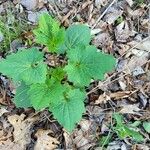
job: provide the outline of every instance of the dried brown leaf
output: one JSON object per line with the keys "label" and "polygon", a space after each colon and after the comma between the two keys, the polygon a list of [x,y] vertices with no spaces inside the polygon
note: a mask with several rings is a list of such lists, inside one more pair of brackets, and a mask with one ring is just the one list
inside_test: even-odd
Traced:
{"label": "dried brown leaf", "polygon": [[34,150],[53,150],[58,147],[59,141],[55,138],[51,137],[49,134],[53,133],[52,132],[51,130],[47,130],[39,129],[35,135],[37,137],[37,141],[35,145]]}
{"label": "dried brown leaf", "polygon": [[118,112],[120,113],[124,113],[122,114],[127,113],[130,114],[128,113],[133,114],[139,114],[140,108],[139,110],[139,106],[138,108],[139,104],[124,104],[126,105],[122,105],[122,109]]}
{"label": "dried brown leaf", "polygon": [[29,118],[24,120],[25,116],[23,113],[22,115],[18,116],[20,115],[16,115],[8,116],[8,120],[12,125],[14,128],[13,134],[14,140],[14,142],[20,145],[20,148],[24,149],[28,143],[29,144],[31,141],[31,132],[30,130],[31,126],[36,119],[37,121],[37,118]]}

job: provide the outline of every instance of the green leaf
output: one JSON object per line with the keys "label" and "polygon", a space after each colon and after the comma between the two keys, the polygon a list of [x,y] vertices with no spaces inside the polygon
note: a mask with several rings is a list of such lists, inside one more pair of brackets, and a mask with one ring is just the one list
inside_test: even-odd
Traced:
{"label": "green leaf", "polygon": [[93,79],[98,79],[103,80],[104,78],[104,74],[110,71],[114,68],[115,64],[115,58],[112,56],[101,52],[97,52],[97,49],[93,46],[86,46],[88,47],[83,46],[79,46],[74,49],[71,49],[68,53],[67,55],[69,59],[68,61],[68,65],[65,68],[66,73],[67,71],[69,81],[73,82],[75,85],[82,86],[88,86],[92,78]]}
{"label": "green leaf", "polygon": [[129,128],[128,126],[124,126],[124,128],[127,134],[127,136],[131,136],[135,141],[140,142],[144,141],[144,139],[142,135],[138,132],[133,129]]}
{"label": "green leaf", "polygon": [[143,126],[146,132],[150,133],[150,122],[143,122]]}
{"label": "green leaf", "polygon": [[57,52],[57,50],[59,46],[59,45],[63,44],[65,36],[65,31],[62,27],[61,29],[60,26],[59,22],[54,19],[49,15],[45,13],[40,16],[39,23],[39,27],[32,32],[34,33],[36,37],[36,41],[40,44],[42,44],[48,47],[49,51],[53,52]]}
{"label": "green leaf", "polygon": [[24,84],[26,83],[21,83],[21,84],[18,88],[17,86],[16,93],[14,98],[14,102],[17,108],[18,107],[25,108],[32,107],[32,105],[31,105],[29,97],[27,93],[29,89],[29,86],[27,85]]}
{"label": "green leaf", "polygon": [[113,116],[116,121],[116,126],[114,127],[113,128],[117,134],[119,138],[123,139],[127,137],[132,137],[135,141],[140,142],[144,140],[143,136],[139,133],[133,129],[129,127],[127,127],[129,126],[125,124],[123,120],[123,116],[117,113],[116,113],[114,114],[113,115]]}
{"label": "green leaf", "polygon": [[89,27],[88,26],[79,24],[80,25],[73,25],[69,27],[66,31],[65,42],[66,43],[61,46],[60,46],[59,50],[60,48],[60,53],[64,53],[67,50],[74,48],[79,45],[84,44],[82,45],[87,45],[89,44],[91,40],[91,36]]}
{"label": "green leaf", "polygon": [[27,84],[38,83],[44,83],[46,78],[47,67],[45,63],[43,61],[43,53],[38,51],[36,48],[30,48],[32,49],[23,50],[19,50],[16,54],[12,54],[8,56],[7,57],[7,58],[1,61],[0,62],[0,72],[16,81],[23,81]]}
{"label": "green leaf", "polygon": [[46,82],[49,84],[35,84],[31,85],[30,89],[28,93],[32,106],[37,110],[40,110],[50,106],[51,103],[57,103],[60,98],[61,95],[63,94],[64,90],[63,86],[58,82],[53,80],[54,81]]}
{"label": "green leaf", "polygon": [[123,120],[123,116],[117,113],[114,113],[113,116],[114,119],[116,120],[117,126],[122,126],[124,121]]}
{"label": "green leaf", "polygon": [[71,89],[65,93],[64,94],[61,98],[60,101],[60,103],[53,103],[50,107],[50,112],[51,110],[54,116],[58,121],[67,131],[71,132],[74,128],[76,123],[78,123],[82,117],[82,113],[86,112],[85,111],[84,102],[85,97],[85,93],[80,91],[79,89]]}
{"label": "green leaf", "polygon": [[60,81],[64,78],[65,74],[65,70],[64,72],[63,68],[59,67],[54,69],[52,67],[51,71],[50,69],[51,77],[58,81]]}
{"label": "green leaf", "polygon": [[128,124],[132,127],[138,127],[141,123],[141,121],[135,121],[134,123]]}
{"label": "green leaf", "polygon": [[101,138],[99,143],[101,147],[102,146],[105,146],[109,144],[112,138],[113,134],[111,133],[106,136],[102,136],[102,138]]}

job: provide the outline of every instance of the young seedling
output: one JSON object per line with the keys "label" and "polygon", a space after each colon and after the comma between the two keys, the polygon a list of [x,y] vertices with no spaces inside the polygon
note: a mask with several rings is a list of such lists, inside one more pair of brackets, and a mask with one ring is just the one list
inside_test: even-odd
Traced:
{"label": "young seedling", "polygon": [[32,48],[20,50],[19,49],[17,53],[7,56],[7,58],[0,61],[0,72],[9,77],[16,83],[20,83],[20,86],[17,87],[16,94],[14,98],[14,102],[16,105],[16,107],[24,107],[22,108],[32,107],[36,110],[42,110],[48,108],[49,110],[63,127],[70,132],[74,129],[76,123],[78,123],[82,117],[82,114],[85,112],[84,101],[86,97],[85,87],[89,85],[92,79],[99,80],[104,80],[104,74],[112,70],[115,66],[115,58],[112,56],[104,53],[99,50],[94,46],[89,44],[91,40],[90,30],[87,26],[79,24],[80,25],[72,25],[67,29],[61,28],[59,22],[57,21],[47,14],[43,14],[39,20],[39,27],[33,31],[35,35],[37,43],[44,45],[48,48],[49,52],[56,54],[60,54],[63,53],[65,58],[67,61],[66,65],[58,66],[60,67],[50,68],[44,61],[44,54],[36,48]]}

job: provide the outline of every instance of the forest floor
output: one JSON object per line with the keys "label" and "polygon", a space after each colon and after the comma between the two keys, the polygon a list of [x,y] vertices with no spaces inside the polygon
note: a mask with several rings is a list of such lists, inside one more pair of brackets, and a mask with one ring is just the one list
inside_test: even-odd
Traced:
{"label": "forest floor", "polygon": [[35,112],[33,108],[27,109],[16,108],[13,102],[13,98],[16,91],[15,87],[11,80],[0,74],[0,150],[26,150],[50,150],[54,149],[81,150],[101,150],[105,149],[110,150],[150,150],[150,85],[150,0],[60,0],[0,0],[0,59],[11,53],[15,52],[21,47],[28,47],[36,46],[35,42],[35,38],[32,32],[38,23],[38,18],[43,12],[47,12],[59,20],[62,26],[66,28],[70,25],[77,22],[86,24],[91,28],[92,40],[92,44],[106,53],[112,54],[117,60],[116,68],[111,73],[107,74],[104,81],[93,81],[87,89],[86,112],[81,120],[72,133],[67,133],[58,123],[53,117],[51,113],[46,110],[39,112]]}

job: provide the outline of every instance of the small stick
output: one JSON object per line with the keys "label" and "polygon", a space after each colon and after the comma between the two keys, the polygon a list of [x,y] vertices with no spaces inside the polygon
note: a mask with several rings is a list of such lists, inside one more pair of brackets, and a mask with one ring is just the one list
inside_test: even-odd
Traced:
{"label": "small stick", "polygon": [[106,13],[110,7],[114,4],[116,0],[113,0],[110,4],[101,15],[97,20],[93,26],[92,27],[93,30],[95,27],[102,18]]}

